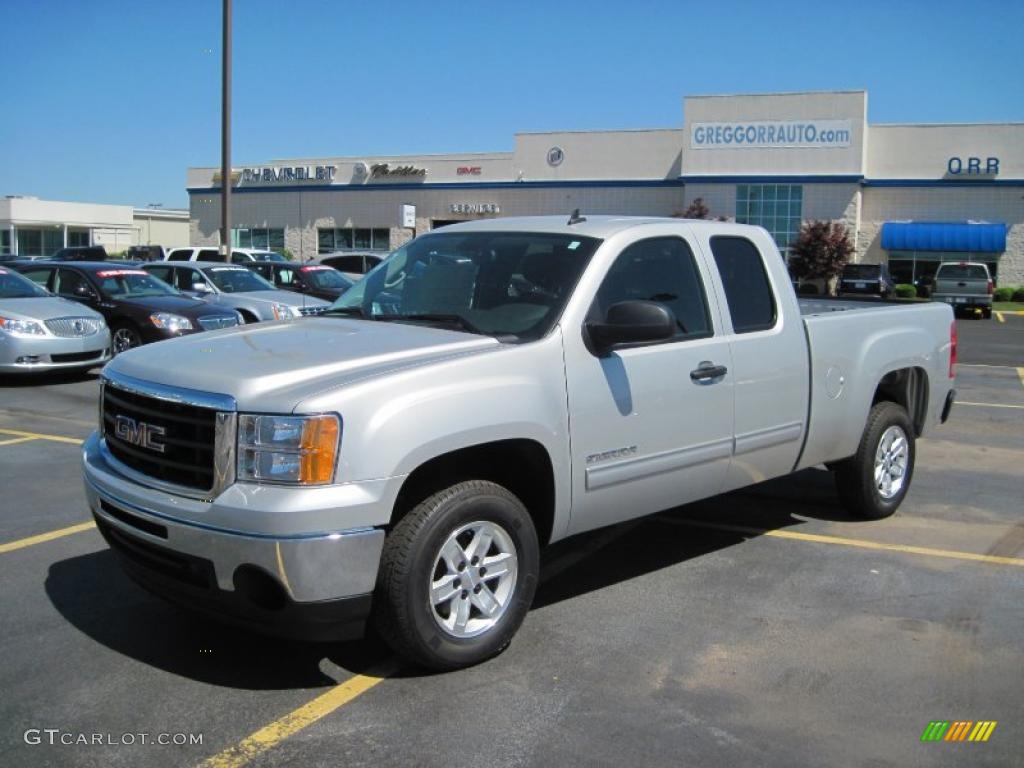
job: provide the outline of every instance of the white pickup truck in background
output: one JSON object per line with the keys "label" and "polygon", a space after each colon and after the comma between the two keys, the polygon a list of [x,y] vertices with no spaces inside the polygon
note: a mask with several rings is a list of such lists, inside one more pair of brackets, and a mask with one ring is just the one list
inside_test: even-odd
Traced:
{"label": "white pickup truck in background", "polygon": [[828,299],[798,301],[775,243],[763,229],[731,223],[577,216],[489,220],[450,226],[405,244],[321,315],[203,334],[121,354],[104,369],[100,427],[83,449],[86,492],[98,526],[131,574],[150,589],[187,607],[270,631],[324,638],[359,632],[368,616],[399,654],[429,668],[450,669],[478,662],[503,650],[528,612],[539,577],[539,547],[569,536],[823,464],[835,471],[841,502],[859,517],[880,518],[893,513],[911,486],[917,438],[947,418],[954,398],[955,326],[949,305]]}

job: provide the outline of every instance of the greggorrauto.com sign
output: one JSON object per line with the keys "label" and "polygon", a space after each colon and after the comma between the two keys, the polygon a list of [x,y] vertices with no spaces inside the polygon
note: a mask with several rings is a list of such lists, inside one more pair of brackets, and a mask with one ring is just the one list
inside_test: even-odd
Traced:
{"label": "greggorrauto.com sign", "polygon": [[851,146],[852,122],[848,120],[804,120],[800,121],[745,121],[702,123],[691,123],[691,149],[776,148],[838,148]]}

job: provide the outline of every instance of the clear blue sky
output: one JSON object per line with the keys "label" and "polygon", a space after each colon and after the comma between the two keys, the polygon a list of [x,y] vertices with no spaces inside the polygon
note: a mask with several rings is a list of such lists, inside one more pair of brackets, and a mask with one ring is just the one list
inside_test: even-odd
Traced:
{"label": "clear blue sky", "polygon": [[[235,165],[282,157],[511,150],[514,131],[681,126],[683,95],[867,88],[870,122],[1024,121],[1024,4],[1021,0],[812,2],[703,0],[590,2],[393,2],[362,0],[235,0],[234,153]],[[0,0],[0,26],[4,36],[0,82],[5,106],[0,124],[0,194],[29,194],[49,199],[186,206],[185,168],[219,164],[220,1],[120,2],[101,0]]]}

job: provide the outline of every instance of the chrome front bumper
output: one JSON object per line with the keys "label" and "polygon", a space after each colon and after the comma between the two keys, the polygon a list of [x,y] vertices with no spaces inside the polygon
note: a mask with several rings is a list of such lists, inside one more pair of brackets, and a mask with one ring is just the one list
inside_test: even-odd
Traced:
{"label": "chrome front bumper", "polygon": [[[89,507],[99,522],[155,552],[167,551],[211,563],[217,590],[227,593],[236,591],[242,573],[258,570],[278,583],[291,603],[310,603],[367,594],[373,591],[384,539],[384,532],[381,528],[366,527],[302,534],[245,533],[221,528],[211,522],[186,521],[175,516],[175,507],[181,506],[184,516],[195,518],[194,506],[206,503],[172,496],[159,490],[146,488],[121,476],[105,461],[98,433],[94,433],[83,446],[83,471]],[[246,510],[228,510],[227,518],[236,519]],[[213,499],[207,508],[221,503]],[[295,513],[284,511],[280,515],[287,516]]]}
{"label": "chrome front bumper", "polygon": [[[25,372],[83,368],[99,366],[109,361],[111,357],[109,333],[105,330],[85,337],[66,338],[49,336],[35,338],[15,337],[8,334],[0,334],[0,372]],[[54,361],[52,355],[82,355],[93,352],[93,357],[84,361],[78,360],[66,362]]]}

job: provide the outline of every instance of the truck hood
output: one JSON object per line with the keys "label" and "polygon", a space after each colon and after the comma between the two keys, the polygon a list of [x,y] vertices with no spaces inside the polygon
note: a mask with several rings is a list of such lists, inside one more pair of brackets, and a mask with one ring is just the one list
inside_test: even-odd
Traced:
{"label": "truck hood", "polygon": [[58,297],[27,297],[23,298],[0,299],[0,313],[15,319],[46,320],[64,317],[86,317],[96,319],[103,319],[100,314],[82,304],[66,299]]}
{"label": "truck hood", "polygon": [[211,299],[211,303],[216,303],[221,300],[226,304],[233,298],[266,302],[268,304],[276,303],[288,306],[325,306],[330,303],[317,298],[290,291],[280,290],[263,290],[246,292],[220,293]]}
{"label": "truck hood", "polygon": [[231,395],[236,399],[239,409],[269,412],[290,412],[304,399],[344,384],[415,365],[424,365],[457,355],[476,354],[501,346],[495,338],[405,323],[360,320],[332,315],[260,324],[190,335],[130,350],[117,356],[103,371],[116,377],[119,373],[144,381],[205,392]]}

